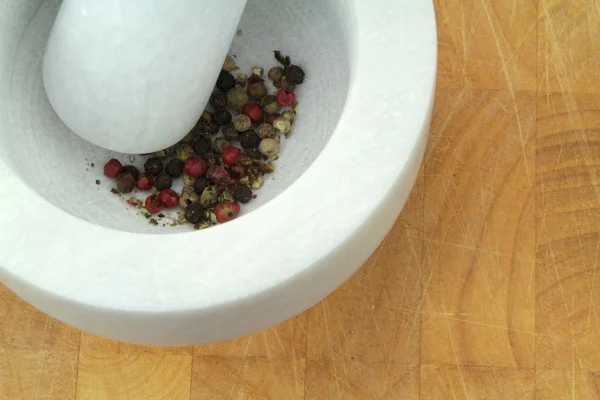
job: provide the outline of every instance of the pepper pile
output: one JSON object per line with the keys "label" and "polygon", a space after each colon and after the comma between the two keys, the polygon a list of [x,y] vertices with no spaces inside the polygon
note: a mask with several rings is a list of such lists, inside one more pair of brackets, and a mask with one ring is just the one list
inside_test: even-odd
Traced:
{"label": "pepper pile", "polygon": [[[119,160],[111,159],[104,165],[104,175],[116,179],[116,189],[112,192],[125,194],[135,191],[152,191],[143,202],[132,198],[127,203],[146,209],[149,214],[157,214],[166,209],[183,208],[181,220],[193,224],[196,229],[203,229],[218,223],[224,223],[236,218],[240,212],[240,204],[246,204],[256,197],[252,190],[262,187],[264,180],[263,176],[274,171],[274,162],[279,156],[281,135],[288,137],[292,134],[292,125],[296,117],[297,105],[295,87],[304,82],[305,74],[302,68],[291,63],[290,58],[275,50],[275,58],[282,65],[271,68],[267,75],[276,91],[271,95],[264,79],[264,69],[255,66],[250,76],[239,74],[235,77],[231,72],[239,70],[232,57],[227,56],[209,101],[209,105],[194,128],[177,144],[167,149],[151,154],[145,154],[144,173],[132,165],[123,166]],[[175,180],[183,177],[184,186],[180,194],[172,189]]]}

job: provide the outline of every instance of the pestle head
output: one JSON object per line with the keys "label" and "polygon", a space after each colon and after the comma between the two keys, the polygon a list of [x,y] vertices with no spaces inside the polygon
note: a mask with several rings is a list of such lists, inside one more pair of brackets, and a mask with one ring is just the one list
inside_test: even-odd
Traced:
{"label": "pestle head", "polygon": [[123,153],[146,153],[161,150],[174,144],[187,134],[198,120],[208,100],[244,9],[246,0],[230,0],[222,2],[211,0],[179,0],[173,3],[160,0],[106,0],[99,2],[92,0],[64,0],[50,35],[44,59],[43,72],[44,85],[50,102],[60,118],[74,133],[96,145]]}

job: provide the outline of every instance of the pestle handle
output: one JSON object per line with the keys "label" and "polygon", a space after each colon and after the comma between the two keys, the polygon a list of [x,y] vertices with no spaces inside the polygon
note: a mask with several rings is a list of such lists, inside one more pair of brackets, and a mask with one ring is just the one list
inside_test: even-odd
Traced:
{"label": "pestle handle", "polygon": [[79,136],[99,146],[122,153],[148,153],[169,147],[186,135],[198,120],[207,103],[244,9],[247,0],[64,0],[50,35],[44,59],[43,78],[48,97],[57,114],[68,127]]}

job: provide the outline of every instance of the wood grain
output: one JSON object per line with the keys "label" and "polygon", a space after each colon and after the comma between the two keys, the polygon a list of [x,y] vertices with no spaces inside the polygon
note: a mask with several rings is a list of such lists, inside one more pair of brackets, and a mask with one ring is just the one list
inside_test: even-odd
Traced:
{"label": "wood grain", "polygon": [[45,316],[0,287],[0,399],[80,399],[524,399],[600,399],[600,280],[598,270],[600,249],[600,3],[593,0],[435,0],[439,31],[439,82],[430,138],[423,167],[406,207],[386,239],[357,274],[325,300],[288,322],[248,337],[205,346],[166,348],[120,343],[78,331]]}

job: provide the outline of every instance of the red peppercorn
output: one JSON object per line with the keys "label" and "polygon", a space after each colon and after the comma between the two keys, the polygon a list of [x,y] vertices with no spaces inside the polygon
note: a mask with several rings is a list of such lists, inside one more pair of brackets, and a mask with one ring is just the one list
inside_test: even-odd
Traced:
{"label": "red peppercorn", "polygon": [[158,212],[162,211],[165,207],[160,201],[157,194],[152,194],[146,198],[145,203],[145,207],[147,211],[153,214],[160,213]]}
{"label": "red peppercorn", "polygon": [[281,115],[277,113],[274,113],[269,115],[266,121],[267,123],[272,124],[274,120],[281,117]]}
{"label": "red peppercorn", "polygon": [[193,158],[188,159],[185,164],[185,168],[186,174],[193,178],[197,178],[205,174],[208,167],[206,161],[196,157],[191,157]]}
{"label": "red peppercorn", "polygon": [[159,193],[158,198],[160,202],[164,207],[169,208],[174,208],[178,206],[179,204],[179,195],[174,190],[170,189],[166,189],[164,190],[163,190]]}
{"label": "red peppercorn", "polygon": [[104,175],[111,178],[116,178],[122,171],[123,167],[121,163],[116,159],[110,159],[104,166]]}
{"label": "red peppercorn", "polygon": [[290,91],[287,91],[283,89],[280,89],[277,93],[277,100],[280,105],[286,107],[290,107],[294,105],[295,103],[295,93]]}
{"label": "red peppercorn", "polygon": [[216,218],[219,223],[224,223],[232,220],[236,218],[240,211],[240,206],[235,203],[225,202],[227,203],[221,203],[216,206],[215,211]]}
{"label": "red peppercorn", "polygon": [[140,175],[136,185],[138,190],[145,191],[149,190],[153,187],[155,183],[155,179],[153,175],[149,172],[145,172]]}
{"label": "red peppercorn", "polygon": [[247,79],[247,90],[250,91],[252,87],[255,83],[264,82],[264,79],[256,75],[254,75]]}
{"label": "red peppercorn", "polygon": [[225,177],[229,178],[231,176],[230,175],[226,168],[222,166],[215,168],[213,172],[210,174],[210,178],[214,180],[215,181],[217,181],[222,178]]}
{"label": "red peppercorn", "polygon": [[261,120],[263,113],[262,107],[259,104],[255,103],[248,103],[243,107],[242,112],[244,114],[248,116],[253,124],[257,123]]}
{"label": "red peppercorn", "polygon": [[228,146],[223,150],[222,154],[222,158],[225,164],[230,165],[230,166],[234,165],[239,158],[242,154],[241,150],[237,148],[232,146]]}

